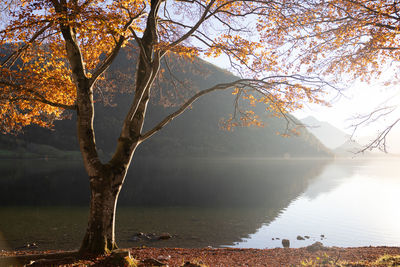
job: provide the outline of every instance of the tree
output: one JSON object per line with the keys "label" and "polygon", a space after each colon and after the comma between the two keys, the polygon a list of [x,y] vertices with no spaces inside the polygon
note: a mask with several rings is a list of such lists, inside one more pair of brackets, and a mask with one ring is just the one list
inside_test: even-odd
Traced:
{"label": "tree", "polygon": [[[114,230],[117,199],[133,155],[137,147],[182,113],[197,99],[203,95],[218,90],[232,89],[238,102],[244,99],[251,105],[264,102],[266,109],[283,116],[294,109],[301,108],[304,102],[323,103],[320,98],[323,87],[330,86],[317,77],[291,73],[279,64],[278,54],[270,40],[266,41],[261,37],[271,30],[269,22],[264,23],[265,18],[275,19],[271,16],[280,6],[271,1],[184,0],[170,1],[159,0],[3,0],[2,17],[7,18],[1,25],[0,35],[2,56],[0,81],[1,89],[0,108],[1,128],[3,132],[17,132],[27,125],[34,124],[50,128],[54,120],[63,118],[66,109],[77,113],[77,135],[84,164],[90,181],[91,195],[88,227],[80,249],[82,253],[105,253],[116,248]],[[241,77],[234,81],[223,83],[195,93],[178,106],[176,110],[146,132],[141,131],[146,117],[146,107],[152,95],[151,91],[154,82],[161,73],[161,60],[170,54],[179,55],[189,60],[196,56],[211,57],[225,55],[232,67]],[[94,111],[94,88],[107,79],[107,70],[121,49],[130,49],[137,54],[136,78],[133,84],[134,94],[130,108],[125,118],[114,154],[108,162],[101,162],[97,150],[93,125]],[[253,111],[238,108],[238,113],[226,121],[225,127],[261,125]]]}
{"label": "tree", "polygon": [[[275,27],[264,36],[265,39],[274,40],[278,34],[286,37],[280,40],[281,48],[287,56],[288,61],[285,63],[306,68],[309,73],[317,73],[322,76],[330,77],[337,82],[343,81],[347,83],[357,79],[366,82],[379,78],[383,73],[384,69],[391,65],[391,71],[398,68],[400,53],[400,1],[367,0],[324,0],[306,1],[285,1],[281,9],[285,12],[275,11]],[[396,108],[392,106],[379,107],[368,114],[357,117],[353,126],[355,131],[362,124],[374,122],[391,113]],[[386,151],[386,136],[400,120],[398,117],[391,122],[362,150],[377,148]],[[391,80],[386,81],[385,86],[397,84],[399,80],[399,74],[394,71]],[[269,20],[265,17],[264,24]]]}

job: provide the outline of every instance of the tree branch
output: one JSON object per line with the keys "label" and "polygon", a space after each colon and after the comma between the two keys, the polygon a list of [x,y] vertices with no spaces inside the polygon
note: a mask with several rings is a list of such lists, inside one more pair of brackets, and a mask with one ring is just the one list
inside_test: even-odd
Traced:
{"label": "tree branch", "polygon": [[67,105],[50,101],[43,98],[32,98],[24,96],[22,97],[17,97],[13,98],[1,97],[0,100],[7,100],[11,102],[22,101],[20,100],[30,101],[34,101],[43,103],[51,106],[68,110],[76,110],[76,105]]}
{"label": "tree branch", "polygon": [[180,115],[192,104],[199,98],[204,95],[214,91],[220,90],[224,90],[232,87],[243,82],[245,80],[241,79],[230,83],[224,83],[216,85],[208,89],[204,90],[201,91],[197,93],[188,100],[177,110],[166,117],[161,121],[153,128],[147,132],[145,134],[141,135],[140,142],[142,142],[149,138],[160,130],[169,123],[175,118]]}
{"label": "tree branch", "polygon": [[[119,39],[116,44],[114,48],[110,54],[107,57],[98,67],[94,72],[91,77],[90,80],[90,84],[92,84],[96,81],[99,76],[105,72],[115,59],[123,45],[126,40],[126,38],[122,35],[120,35]],[[124,26],[124,31],[128,30],[131,26],[134,21],[142,16],[142,12],[140,12],[140,13],[133,17],[129,19],[129,20]]]}
{"label": "tree branch", "polygon": [[29,41],[16,51],[15,51],[8,56],[1,64],[2,67],[8,64],[8,67],[11,67],[19,57],[25,49],[27,49],[29,45],[33,43],[38,37],[53,25],[53,22],[49,22],[46,26],[43,27],[33,35]]}
{"label": "tree branch", "polygon": [[186,33],[177,40],[170,44],[165,48],[163,53],[162,56],[166,53],[165,52],[169,50],[175,46],[179,44],[183,41],[190,37],[201,25],[205,20],[207,16],[207,14],[215,2],[217,0],[212,0],[206,7],[201,17],[195,25]]}
{"label": "tree branch", "polygon": [[[264,79],[241,79],[231,82],[218,84],[208,89],[198,92],[183,104],[179,109],[167,116],[155,126],[140,137],[140,142],[144,141],[159,131],[175,118],[180,115],[193,103],[202,96],[211,92],[219,90],[225,90],[236,86],[241,86],[242,89],[246,88],[251,88],[269,98],[272,103],[282,103],[282,101],[275,98],[269,91],[274,86],[284,85],[289,86],[296,86],[296,84],[291,84],[286,81],[286,79],[291,79],[295,81],[301,81],[307,84],[315,84],[317,92],[323,86],[333,87],[333,86],[317,77],[307,77],[299,75],[276,75],[263,78]],[[288,124],[294,121],[286,116],[284,108],[276,104],[279,113],[284,116]],[[278,89],[277,93],[282,93]]]}
{"label": "tree branch", "polygon": [[68,105],[51,101],[47,99],[42,95],[35,91],[31,89],[25,88],[23,86],[9,82],[4,80],[0,80],[0,84],[7,86],[13,87],[15,88],[22,93],[26,92],[31,94],[35,97],[29,97],[25,95],[20,97],[8,97],[2,96],[0,99],[3,100],[8,100],[12,102],[14,102],[20,100],[35,101],[43,103],[51,106],[65,109],[70,110],[76,110],[76,105]]}

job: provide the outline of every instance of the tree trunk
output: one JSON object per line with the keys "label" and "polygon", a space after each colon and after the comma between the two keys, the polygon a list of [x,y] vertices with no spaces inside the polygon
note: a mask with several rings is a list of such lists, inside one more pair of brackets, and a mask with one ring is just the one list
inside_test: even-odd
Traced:
{"label": "tree trunk", "polygon": [[123,181],[123,177],[119,177],[119,179],[114,179],[113,175],[110,175],[110,172],[105,172],[99,177],[91,177],[90,182],[91,193],[89,217],[87,229],[80,250],[81,253],[99,254],[106,254],[117,247],[115,239],[115,221],[116,207],[119,194],[122,187],[122,183],[115,183],[115,180]]}
{"label": "tree trunk", "polygon": [[61,29],[66,43],[66,49],[75,82],[77,86],[77,129],[80,148],[86,170],[89,176],[91,192],[89,219],[87,230],[80,249],[80,253],[105,254],[116,248],[115,235],[115,215],[118,196],[123,184],[129,166],[136,147],[141,143],[141,135],[152,85],[159,71],[161,52],[154,50],[154,45],[158,42],[157,25],[157,14],[161,0],[151,0],[151,9],[148,16],[146,29],[140,42],[141,47],[137,69],[135,91],[133,102],[124,121],[116,150],[111,160],[105,164],[100,161],[97,151],[93,124],[94,118],[93,85],[93,81],[87,77],[81,52],[73,29],[69,26],[62,25]]}

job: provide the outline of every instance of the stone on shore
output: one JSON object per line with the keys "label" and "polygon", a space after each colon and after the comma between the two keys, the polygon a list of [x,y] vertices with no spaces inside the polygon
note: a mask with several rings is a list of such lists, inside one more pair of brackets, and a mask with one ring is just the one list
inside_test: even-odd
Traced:
{"label": "stone on shore", "polygon": [[289,248],[290,246],[290,241],[287,239],[282,239],[282,244],[284,248]]}

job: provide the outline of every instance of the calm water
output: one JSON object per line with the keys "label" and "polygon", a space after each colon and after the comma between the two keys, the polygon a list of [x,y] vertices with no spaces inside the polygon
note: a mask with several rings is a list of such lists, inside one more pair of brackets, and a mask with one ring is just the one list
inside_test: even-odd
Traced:
{"label": "calm water", "polygon": [[[264,248],[279,247],[282,238],[290,239],[292,247],[306,246],[318,240],[329,246],[400,245],[400,229],[398,225],[400,218],[397,208],[400,201],[400,159],[322,161],[318,160],[214,159],[198,159],[194,160],[143,160],[135,161],[129,173],[119,201],[117,216],[117,240],[121,247],[145,245],[150,246],[198,247],[213,246]],[[83,235],[87,220],[88,182],[80,162],[1,160],[0,168],[0,249],[12,249],[34,241],[42,249],[52,248],[71,249],[77,248]],[[134,240],[137,232],[160,234],[168,231],[174,238],[164,241]],[[310,236],[309,240],[300,241],[296,240],[297,235]]]}

